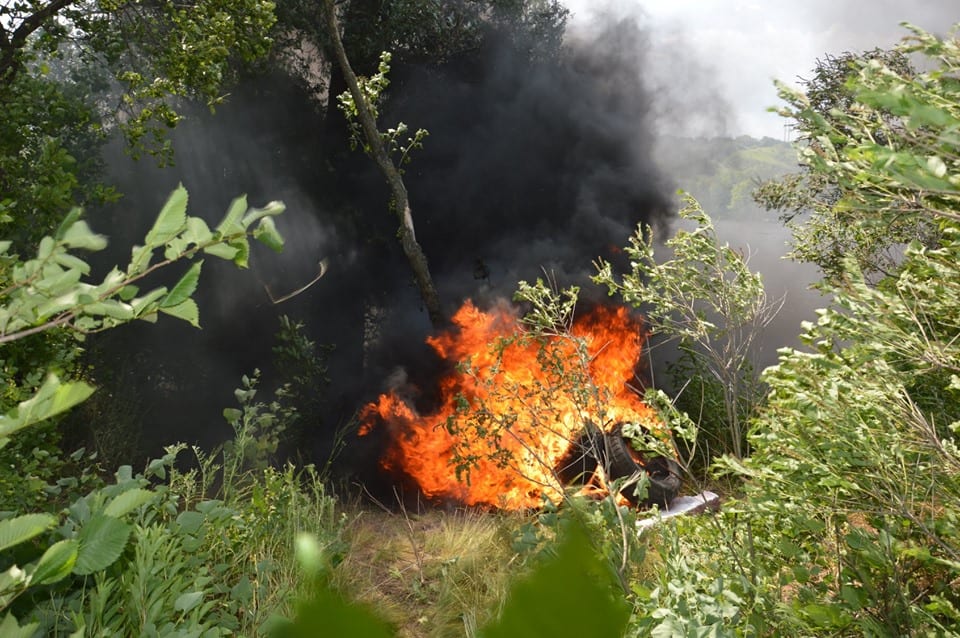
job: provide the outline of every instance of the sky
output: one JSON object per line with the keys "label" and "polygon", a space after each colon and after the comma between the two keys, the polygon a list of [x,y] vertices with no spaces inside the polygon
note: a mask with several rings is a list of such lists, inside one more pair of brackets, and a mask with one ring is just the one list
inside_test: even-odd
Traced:
{"label": "sky", "polygon": [[645,70],[657,86],[683,83],[690,87],[689,110],[684,113],[688,134],[714,133],[785,139],[784,119],[766,109],[780,104],[773,83],[774,78],[795,85],[798,77],[809,76],[817,59],[829,54],[892,47],[906,32],[899,24],[905,20],[937,34],[947,34],[951,25],[960,21],[960,0],[806,0],[799,2],[744,0],[564,0],[573,13],[571,29],[584,28],[598,11],[637,16],[649,33],[650,60],[655,68]]}

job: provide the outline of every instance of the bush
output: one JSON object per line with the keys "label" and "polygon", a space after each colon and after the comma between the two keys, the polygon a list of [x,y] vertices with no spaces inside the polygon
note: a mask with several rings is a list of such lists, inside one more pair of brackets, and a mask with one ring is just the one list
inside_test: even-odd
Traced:
{"label": "bush", "polygon": [[[676,533],[665,529],[665,573],[637,584],[638,634],[708,632],[732,635],[956,635],[960,620],[960,387],[960,153],[957,71],[960,66],[960,43],[916,31],[900,51],[927,55],[931,70],[908,77],[872,58],[855,67],[846,86],[852,98],[846,110],[834,109],[826,119],[803,93],[782,89],[810,140],[800,153],[810,172],[835,189],[832,204],[848,223],[893,229],[912,227],[910,217],[937,228],[936,240],[925,244],[899,236],[906,246],[891,273],[873,282],[853,257],[829,274],[834,303],[803,329],[804,349],[782,349],[778,363],[762,375],[770,393],[751,423],[748,439],[753,455],[741,461],[727,457],[721,466],[745,479],[743,499],[726,504],[722,515],[678,523]],[[900,226],[887,224],[898,216]]]}

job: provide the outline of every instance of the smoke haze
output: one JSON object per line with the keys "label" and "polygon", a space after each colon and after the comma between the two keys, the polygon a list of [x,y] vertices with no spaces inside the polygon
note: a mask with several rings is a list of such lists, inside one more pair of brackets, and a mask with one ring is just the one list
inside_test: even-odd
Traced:
{"label": "smoke haze", "polygon": [[[208,258],[198,294],[203,331],[163,319],[157,325],[124,327],[97,341],[111,367],[131,371],[125,385],[138,397],[147,447],[179,440],[211,444],[230,434],[220,412],[234,403],[231,390],[256,367],[264,371],[265,386],[277,372],[269,365],[280,313],[304,322],[315,342],[337,346],[330,358],[326,412],[313,449],[299,450],[308,457],[322,455],[334,429],[341,426],[403,366],[412,384],[434,374],[437,363],[422,342],[431,329],[396,238],[396,219],[387,211],[388,192],[372,161],[358,152],[332,167],[317,106],[280,74],[253,78],[235,90],[213,118],[198,108],[174,134],[176,167],[160,170],[145,162],[131,165],[113,148],[112,178],[126,195],[122,202],[93,216],[94,227],[108,230],[115,252],[103,261],[124,263],[130,246],[141,238],[170,191],[181,181],[191,194],[189,212],[215,224],[233,197],[246,191],[251,206],[280,198],[288,208],[277,223],[288,244],[282,256],[256,249],[248,273]],[[640,221],[666,229],[672,210],[670,180],[660,175],[652,156],[654,99],[644,81],[648,37],[637,20],[620,17],[597,21],[593,37],[572,40],[561,58],[530,61],[522,44],[492,35],[483,51],[438,67],[396,65],[381,123],[389,127],[401,120],[431,132],[405,174],[418,234],[448,313],[469,297],[484,303],[513,294],[518,280],[551,274],[560,285],[583,284],[596,256],[612,257]],[[277,297],[313,279],[321,258],[330,264],[326,276],[308,291],[279,306],[271,305],[267,291]]]}
{"label": "smoke haze", "polygon": [[757,2],[753,0],[675,0],[671,2],[656,0],[564,0],[573,12],[573,28],[592,23],[597,12],[640,13],[651,37],[651,57],[670,67],[678,52],[709,75],[711,85],[721,100],[730,105],[728,127],[724,134],[784,138],[783,120],[766,110],[780,103],[772,83],[775,79],[791,84],[799,77],[808,77],[816,59],[825,55],[892,47],[908,33],[898,23],[905,21],[942,35],[960,19],[960,7],[955,0],[919,0],[915,2],[888,0],[867,3],[860,0],[814,0],[807,2]]}

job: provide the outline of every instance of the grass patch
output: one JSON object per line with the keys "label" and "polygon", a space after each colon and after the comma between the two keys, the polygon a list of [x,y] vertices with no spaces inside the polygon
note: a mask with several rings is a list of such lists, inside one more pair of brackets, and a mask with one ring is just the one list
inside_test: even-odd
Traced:
{"label": "grass patch", "polygon": [[357,512],[343,534],[351,549],[333,574],[333,585],[348,596],[371,605],[397,628],[399,637],[419,637],[474,636],[477,629],[496,616],[505,599],[511,580],[520,570],[520,560],[512,548],[512,534],[527,519],[521,515],[470,510],[430,510],[417,514],[369,511]]}

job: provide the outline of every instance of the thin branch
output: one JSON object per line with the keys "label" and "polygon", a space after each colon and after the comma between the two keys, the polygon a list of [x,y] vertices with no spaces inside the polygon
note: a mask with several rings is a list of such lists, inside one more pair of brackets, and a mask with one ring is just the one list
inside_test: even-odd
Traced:
{"label": "thin branch", "polygon": [[349,89],[371,155],[383,174],[391,190],[394,211],[400,223],[399,236],[404,253],[412,268],[423,301],[433,326],[438,327],[445,325],[444,316],[440,307],[439,297],[430,274],[425,254],[416,239],[411,208],[407,191],[401,175],[388,154],[376,124],[375,116],[366,99],[347,57],[339,31],[334,0],[325,0],[324,12],[328,29],[337,61]]}
{"label": "thin branch", "polygon": [[282,303],[304,292],[320,280],[326,273],[328,265],[328,259],[324,258],[319,263],[319,271],[315,278],[305,285],[289,293],[278,298],[275,298],[266,283],[263,286],[271,302],[275,305]]}
{"label": "thin branch", "polygon": [[74,0],[56,0],[43,7],[25,19],[13,33],[10,43],[14,49],[22,48],[31,34],[42,26],[46,21],[54,16],[60,11],[76,1]]}

